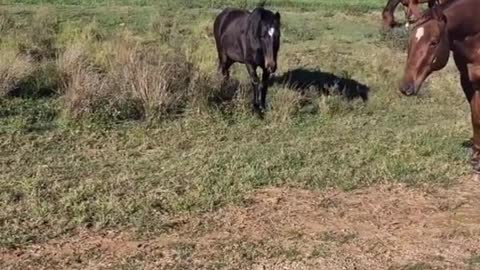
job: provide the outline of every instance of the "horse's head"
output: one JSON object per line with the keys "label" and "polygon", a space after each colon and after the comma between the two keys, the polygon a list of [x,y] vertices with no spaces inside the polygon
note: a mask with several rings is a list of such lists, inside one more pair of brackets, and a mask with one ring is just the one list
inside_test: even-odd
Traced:
{"label": "horse's head", "polygon": [[389,12],[388,10],[384,10],[382,13],[383,25],[384,29],[390,29],[396,26],[397,24],[395,21],[393,14],[393,12]]}
{"label": "horse's head", "polygon": [[418,1],[412,0],[406,0],[402,1],[402,3],[405,8],[405,15],[407,22],[407,27],[409,23],[419,19],[420,15],[421,15],[420,8]]}
{"label": "horse's head", "polygon": [[249,34],[253,44],[252,44],[255,49],[259,49],[263,52],[265,68],[271,73],[275,73],[277,66],[277,56],[280,44],[280,15],[278,12],[274,13],[268,10],[261,8],[256,8],[249,17]]}
{"label": "horse's head", "polygon": [[[420,7],[419,0],[402,0],[402,4],[404,5],[405,9],[405,14],[407,21],[407,27],[410,22],[414,22],[420,18],[421,16],[421,11]],[[427,0],[428,6],[429,8],[433,8],[435,6],[440,4],[440,0]]]}
{"label": "horse's head", "polygon": [[396,7],[403,1],[399,0],[388,0],[388,1],[382,13],[382,15],[383,25],[384,29],[390,29],[396,26],[397,26],[397,24],[394,18],[394,14]]}
{"label": "horse's head", "polygon": [[416,94],[424,81],[432,72],[442,69],[448,62],[450,48],[448,35],[446,18],[441,9],[437,7],[434,7],[425,13],[415,24],[410,34],[407,60],[403,79],[400,87],[400,91],[407,96]]}

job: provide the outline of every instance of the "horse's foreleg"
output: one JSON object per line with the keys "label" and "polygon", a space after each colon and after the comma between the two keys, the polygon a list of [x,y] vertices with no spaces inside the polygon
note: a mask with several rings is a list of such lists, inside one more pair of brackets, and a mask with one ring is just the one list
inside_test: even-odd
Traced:
{"label": "horse's foreleg", "polygon": [[270,74],[265,68],[263,71],[261,84],[260,87],[260,92],[261,90],[260,97],[260,108],[263,110],[267,109],[266,108],[266,98],[268,89]]}
{"label": "horse's foreleg", "polygon": [[473,84],[472,84],[470,79],[469,74],[467,63],[467,59],[465,59],[464,54],[463,52],[460,52],[456,50],[453,54],[454,61],[460,74],[460,81],[462,89],[468,102],[469,103],[470,103],[474,93]]}
{"label": "horse's foreleg", "polygon": [[475,90],[472,97],[470,102],[471,112],[471,116],[473,131],[473,137],[472,156],[471,160],[473,168],[475,174],[480,174],[480,92]]}
{"label": "horse's foreleg", "polygon": [[480,174],[480,102],[479,98],[480,98],[478,90],[480,89],[475,89],[471,79],[470,73],[467,65],[467,61],[461,52],[454,50],[453,55],[456,65],[460,73],[460,82],[466,98],[471,108],[471,117],[473,132],[473,138],[472,153],[471,162],[473,166],[473,170],[476,174]]}
{"label": "horse's foreleg", "polygon": [[471,110],[471,116],[473,131],[472,161],[473,168],[476,175],[480,175],[480,64],[475,63],[468,67],[468,76],[471,82],[471,87],[472,91],[466,96],[469,97]]}
{"label": "horse's foreleg", "polygon": [[248,73],[250,77],[253,90],[253,105],[255,110],[258,110],[259,108],[260,99],[259,92],[259,86],[260,82],[258,76],[256,72],[256,67],[248,64],[246,65]]}

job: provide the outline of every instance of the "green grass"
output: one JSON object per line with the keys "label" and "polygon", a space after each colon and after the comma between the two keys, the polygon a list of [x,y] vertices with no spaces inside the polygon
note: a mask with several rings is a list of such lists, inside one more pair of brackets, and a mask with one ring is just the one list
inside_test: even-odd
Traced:
{"label": "green grass", "polygon": [[480,266],[480,256],[473,254],[472,257],[467,260],[467,264],[469,265],[469,269],[478,269]]}
{"label": "green grass", "polygon": [[[279,75],[299,68],[312,71],[310,76],[325,76],[322,72],[357,81],[370,87],[368,102],[356,100],[350,102],[337,95],[323,96],[312,94],[305,98],[280,84],[273,85],[268,97],[271,107],[264,120],[253,117],[243,105],[249,101],[242,100],[198,112],[197,108],[191,108],[178,117],[152,122],[129,119],[116,121],[102,115],[76,121],[64,115],[64,100],[58,88],[57,78],[50,77],[45,69],[40,69],[42,76],[28,79],[27,89],[34,93],[46,88],[54,92],[53,96],[2,97],[0,103],[0,245],[8,247],[43,241],[83,228],[131,228],[148,233],[168,229],[171,217],[179,213],[209,211],[230,203],[241,203],[248,192],[267,186],[291,186],[309,189],[336,187],[349,190],[380,183],[449,184],[468,172],[468,150],[461,145],[471,135],[468,110],[451,67],[434,76],[420,97],[404,98],[397,91],[405,56],[403,52],[386,45],[379,31],[381,22],[376,14],[362,12],[371,8],[379,8],[384,1],[303,1],[299,5],[311,6],[313,11],[303,13],[294,7],[281,12],[284,22],[283,43],[280,55]],[[161,3],[152,1],[124,1],[112,2],[58,1],[48,2],[60,6],[48,6],[38,11],[37,6],[18,6],[13,4],[44,4],[20,0],[1,7],[1,14],[11,19],[2,30],[1,50],[19,49],[20,45],[58,53],[74,41],[81,40],[90,46],[95,63],[101,67],[108,47],[120,33],[147,45],[179,47],[203,74],[214,74],[216,58],[212,39],[208,35],[214,13],[195,2],[192,8],[184,10],[159,10],[149,7]],[[359,8],[360,13],[334,13],[323,6]],[[245,69],[239,65],[234,68],[233,76],[245,84],[247,79]],[[46,19],[48,28],[35,28],[36,22]],[[45,63],[54,65],[56,60],[46,57]],[[283,1],[277,8],[287,7],[291,2]],[[219,1],[211,1],[215,7],[220,6]]]}
{"label": "green grass", "polygon": [[[175,8],[182,8],[205,7],[216,8],[228,6],[249,7],[253,7],[262,1],[246,0],[160,0],[5,0],[4,4],[51,5],[66,5],[89,6],[165,6]],[[356,10],[358,11],[363,10],[379,9],[384,7],[384,1],[378,0],[302,0],[298,1],[286,0],[272,0],[267,2],[268,6],[282,7],[305,8],[314,9],[319,8]]]}

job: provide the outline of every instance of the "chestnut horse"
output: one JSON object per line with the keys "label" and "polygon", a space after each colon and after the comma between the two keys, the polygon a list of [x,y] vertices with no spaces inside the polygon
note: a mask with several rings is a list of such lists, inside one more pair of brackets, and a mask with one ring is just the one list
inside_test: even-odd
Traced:
{"label": "chestnut horse", "polygon": [[[280,45],[280,14],[272,12],[261,7],[259,7],[250,12],[246,10],[227,8],[220,13],[215,20],[214,25],[214,34],[219,60],[218,67],[226,80],[229,76],[229,69],[234,62],[237,62],[245,64],[252,83],[254,93],[253,98],[254,111],[263,112],[266,107],[266,97],[270,74],[275,72],[277,67],[277,55]],[[262,70],[262,80],[260,81],[256,71],[259,66]]]}
{"label": "chestnut horse", "polygon": [[438,5],[424,13],[415,23],[409,39],[408,55],[403,79],[399,91],[408,96],[416,94],[424,81],[431,73],[445,67],[448,61],[450,51],[452,51],[455,63],[460,75],[460,83],[471,109],[471,118],[473,129],[472,163],[475,174],[480,174],[480,53],[480,21],[478,17],[480,13],[480,4],[478,0],[455,0]]}
{"label": "chestnut horse", "polygon": [[407,24],[408,27],[408,22],[414,20],[419,17],[420,13],[420,9],[419,5],[423,3],[428,3],[428,8],[432,8],[435,4],[445,2],[444,0],[388,0],[388,1],[382,13],[383,23],[385,28],[392,28],[398,25],[395,21],[394,14],[395,10],[400,3],[404,7]]}

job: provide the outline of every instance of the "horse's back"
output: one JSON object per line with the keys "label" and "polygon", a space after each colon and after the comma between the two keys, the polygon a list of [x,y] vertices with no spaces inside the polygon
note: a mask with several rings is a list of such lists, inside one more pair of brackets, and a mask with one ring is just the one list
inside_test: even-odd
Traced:
{"label": "horse's back", "polygon": [[222,34],[228,29],[230,25],[235,27],[240,28],[242,24],[241,21],[244,18],[248,17],[250,11],[240,9],[230,8],[225,8],[216,18],[214,24],[214,34],[215,38],[219,40]]}

